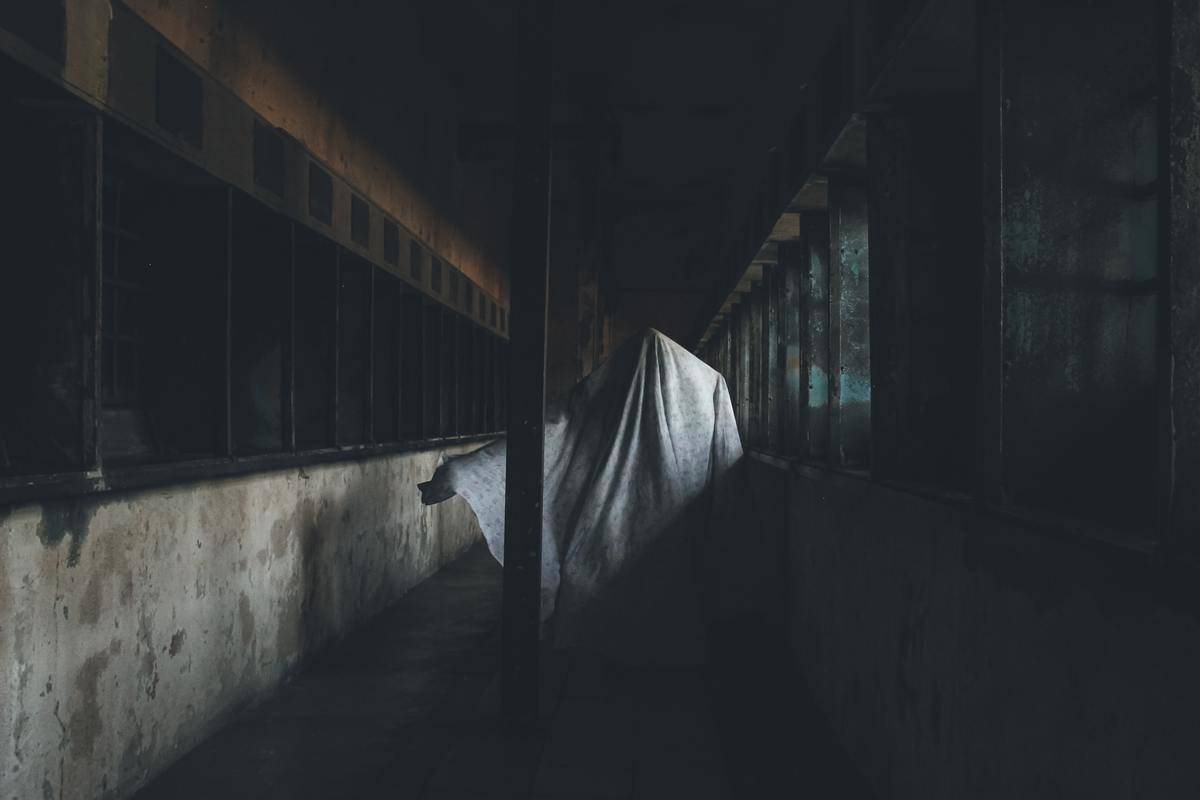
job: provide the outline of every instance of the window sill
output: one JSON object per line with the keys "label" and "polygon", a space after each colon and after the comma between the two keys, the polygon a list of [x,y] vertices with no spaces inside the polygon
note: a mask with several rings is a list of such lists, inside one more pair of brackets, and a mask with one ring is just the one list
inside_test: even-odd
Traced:
{"label": "window sill", "polygon": [[0,478],[0,506],[116,491],[124,491],[173,484],[237,476],[282,469],[362,459],[483,442],[501,436],[503,432],[426,439],[404,442],[347,446],[297,452],[285,452],[245,456],[204,458],[195,460],[106,467],[99,470]]}

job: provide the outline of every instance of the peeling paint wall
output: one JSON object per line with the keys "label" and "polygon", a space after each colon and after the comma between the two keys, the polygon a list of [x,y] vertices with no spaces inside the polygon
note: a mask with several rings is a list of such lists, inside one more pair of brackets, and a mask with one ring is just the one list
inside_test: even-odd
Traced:
{"label": "peeling paint wall", "polygon": [[432,507],[421,506],[417,484],[433,473],[444,451],[436,450],[131,493],[0,509],[0,662],[6,669],[0,689],[0,798],[80,798],[125,796],[215,730],[232,712],[266,694],[307,655],[385,607],[479,539],[475,518],[460,498]]}
{"label": "peeling paint wall", "polygon": [[824,478],[792,477],[788,496],[774,499],[790,513],[789,575],[792,648],[804,677],[841,741],[881,797],[933,799],[1092,798],[1200,797],[1199,719],[1200,625],[1194,614],[1166,601],[1159,577],[1130,554],[1118,554],[1047,538],[1003,521],[852,478],[830,474]]}

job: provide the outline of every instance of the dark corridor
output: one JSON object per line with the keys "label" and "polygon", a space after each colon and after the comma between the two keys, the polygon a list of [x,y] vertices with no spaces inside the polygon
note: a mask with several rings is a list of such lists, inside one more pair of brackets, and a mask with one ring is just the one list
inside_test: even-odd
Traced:
{"label": "dark corridor", "polygon": [[[0,0],[0,665],[0,800],[156,797],[784,797],[964,800],[1200,798],[1200,85],[1200,3],[1196,0],[636,0],[394,0]],[[610,579],[608,629],[663,647],[685,639],[708,660],[690,669],[632,668],[548,646],[541,613],[601,573]],[[561,426],[621,364],[634,376],[606,397],[590,457],[556,463]],[[495,455],[485,492],[462,486],[427,504],[422,484]],[[682,533],[661,547],[624,547],[658,522]],[[601,566],[561,578],[586,540]],[[603,489],[575,504],[580,484]]]}
{"label": "dark corridor", "polygon": [[267,702],[243,712],[136,795],[140,800],[207,798],[410,798],[414,800],[481,800],[485,798],[732,798],[777,796],[801,786],[801,797],[871,798],[843,753],[836,748],[819,714],[777,652],[761,652],[767,631],[744,628],[714,634],[719,655],[708,668],[688,670],[625,667],[580,653],[545,652],[538,731],[524,738],[505,733],[500,719],[499,650],[500,566],[478,545],[358,631],[321,654]]}

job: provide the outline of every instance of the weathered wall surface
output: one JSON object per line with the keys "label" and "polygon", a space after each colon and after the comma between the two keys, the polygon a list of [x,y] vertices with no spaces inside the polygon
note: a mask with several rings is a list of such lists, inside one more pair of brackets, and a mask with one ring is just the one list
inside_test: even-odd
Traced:
{"label": "weathered wall surface", "polygon": [[468,506],[457,498],[434,507],[422,507],[416,484],[433,473],[443,451],[427,451],[140,492],[0,510],[0,663],[6,669],[0,687],[0,798],[80,798],[124,796],[214,730],[233,711],[269,691],[308,654],[386,606],[477,541],[478,529]]}
{"label": "weathered wall surface", "polygon": [[1200,626],[1194,616],[1163,601],[1153,574],[1131,566],[1138,559],[1050,539],[962,509],[832,474],[823,478],[794,477],[790,483],[790,619],[793,650],[818,701],[849,752],[883,798],[1127,798],[1200,796],[1199,718]]}

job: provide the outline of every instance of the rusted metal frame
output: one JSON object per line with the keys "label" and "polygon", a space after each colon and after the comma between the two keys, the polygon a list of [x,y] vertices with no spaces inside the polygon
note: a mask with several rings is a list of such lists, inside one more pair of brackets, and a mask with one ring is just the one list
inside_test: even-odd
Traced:
{"label": "rusted metal frame", "polygon": [[[400,322],[401,338],[399,342],[400,380],[398,393],[397,432],[399,441],[406,441],[409,436],[415,434],[415,438],[420,438],[423,431],[423,398],[420,394],[423,380],[422,351],[423,322],[420,296],[414,292],[405,290],[401,296],[401,311]],[[414,391],[418,393],[416,403],[412,403]],[[405,424],[408,419],[414,419],[415,423]],[[410,356],[414,358],[415,363],[409,363]]]}
{"label": "rusted metal frame", "polygon": [[735,421],[737,421],[737,393],[735,368],[736,360],[735,356],[734,307],[731,305],[725,317],[724,330],[726,358],[723,373],[726,379],[727,389],[729,393]]}
{"label": "rusted metal frame", "polygon": [[749,397],[748,440],[754,448],[761,448],[762,444],[764,423],[763,406],[763,328],[764,290],[760,283],[751,289],[749,315],[749,335],[747,339],[747,348],[749,352]]}
{"label": "rusted metal frame", "polygon": [[[804,346],[809,371],[803,380],[807,384],[806,433],[806,448],[803,457],[819,461],[830,461],[830,443],[832,399],[832,302],[829,288],[831,271],[830,218],[829,213],[814,213],[803,218],[804,224],[806,290]],[[814,403],[814,395],[820,396],[820,405]]]}
{"label": "rusted metal frame", "polygon": [[787,380],[787,361],[786,324],[784,302],[785,279],[783,266],[777,265],[774,270],[773,312],[775,321],[775,331],[773,339],[774,374],[773,423],[775,431],[774,438],[774,452],[782,455],[786,449],[785,445]]}
{"label": "rusted metal frame", "polygon": [[442,309],[442,337],[443,353],[442,375],[445,397],[445,412],[443,423],[442,435],[447,436],[457,435],[459,426],[459,374],[458,361],[460,357],[459,330],[457,316],[450,306]]}
{"label": "rusted metal frame", "polygon": [[471,364],[474,358],[472,324],[469,318],[460,316],[457,322],[459,348],[456,357],[458,396],[457,433],[466,434],[471,433],[471,423],[474,401],[471,382]]}
{"label": "rusted metal frame", "polygon": [[332,394],[331,411],[332,439],[334,446],[339,446],[341,441],[339,424],[340,410],[340,383],[341,313],[341,292],[342,248],[338,245],[335,249],[335,258],[333,274],[334,278],[334,290],[332,294],[333,310],[333,324],[334,338],[332,350],[332,377],[331,388]]}
{"label": "rusted metal frame", "polygon": [[795,271],[797,284],[796,297],[797,304],[798,380],[795,418],[796,428],[795,433],[794,456],[798,458],[811,458],[811,406],[813,357],[812,336],[810,329],[811,255],[813,245],[809,228],[812,224],[812,213],[801,214],[801,236],[795,247],[796,255]]}
{"label": "rusted metal frame", "polygon": [[733,341],[733,384],[735,413],[740,435],[744,443],[748,443],[748,426],[747,415],[748,401],[746,389],[748,360],[746,350],[747,297],[743,294],[733,309],[733,323],[732,327]]}
{"label": "rusted metal frame", "polygon": [[508,414],[508,378],[509,370],[508,366],[509,356],[507,340],[498,338],[496,344],[496,380],[493,389],[496,401],[495,424],[497,430],[506,430]]}
{"label": "rusted metal frame", "polygon": [[504,429],[504,425],[501,404],[501,392],[503,387],[501,358],[502,350],[502,340],[494,333],[491,337],[491,356],[492,362],[489,389],[492,404],[489,431],[499,431]]}
{"label": "rusted metal frame", "polygon": [[427,438],[441,435],[442,396],[443,392],[441,373],[441,306],[425,300],[421,306],[422,322],[422,392],[423,424],[422,435]]}
{"label": "rusted metal frame", "polygon": [[478,356],[476,335],[477,327],[469,317],[461,319],[462,333],[467,352],[461,360],[463,367],[460,379],[460,401],[463,407],[462,423],[460,425],[460,433],[467,434],[479,432],[475,421],[478,403],[477,379],[475,367]]}
{"label": "rusted metal frame", "polygon": [[780,336],[779,325],[779,294],[780,284],[777,267],[770,265],[764,268],[764,313],[763,338],[764,400],[765,426],[763,443],[768,452],[775,453],[781,452],[779,434],[779,378],[780,374],[779,365]]}
{"label": "rusted metal frame", "polygon": [[769,446],[771,371],[772,343],[769,338],[770,288],[768,268],[764,265],[764,276],[759,288],[759,327],[756,338],[758,349],[757,357],[758,371],[758,447],[766,450]]}
{"label": "rusted metal frame", "polygon": [[787,357],[785,298],[785,274],[782,266],[778,265],[774,268],[775,278],[775,289],[773,295],[775,326],[775,333],[773,338],[774,376],[773,423],[775,431],[774,438],[774,452],[781,455],[786,452],[785,432],[787,427],[786,415],[787,381],[788,372]]}
{"label": "rusted metal frame", "polygon": [[288,219],[289,243],[288,282],[286,288],[287,305],[283,349],[282,425],[283,423],[284,450],[295,453],[297,449],[295,409],[295,377],[296,301],[296,222]]}
{"label": "rusted metal frame", "polygon": [[449,357],[452,340],[449,335],[451,327],[447,321],[451,312],[445,306],[438,306],[436,310],[438,334],[438,351],[436,357],[438,364],[438,395],[437,412],[438,418],[437,431],[440,436],[448,435],[453,429],[452,419],[455,408],[452,390],[447,372],[453,375],[453,364]]}
{"label": "rusted metal frame", "polygon": [[728,367],[728,387],[734,412],[734,416],[739,432],[744,440],[744,429],[741,416],[740,373],[739,353],[740,349],[740,303],[731,306],[727,319],[730,357]]}
{"label": "rusted metal frame", "polygon": [[[106,337],[103,333],[103,326],[101,326],[101,340],[103,348],[105,340],[112,354],[112,380],[114,397],[120,394],[116,378],[119,372],[121,350],[115,332],[121,327],[117,324],[119,319],[118,315],[120,292],[115,290],[109,312],[113,317],[113,337]],[[118,279],[121,254],[121,242],[124,237],[117,234],[121,226],[120,213],[123,182],[114,179],[114,214],[112,263],[113,279]],[[100,290],[103,298],[103,290],[106,280],[102,277]],[[103,375],[101,381],[101,390],[103,393]]]}
{"label": "rusted metal frame", "polygon": [[867,140],[872,162],[868,177],[869,236],[872,268],[869,290],[869,312],[871,331],[871,474],[881,480],[905,477],[902,467],[904,405],[909,397],[907,350],[902,343],[908,332],[907,263],[905,244],[907,203],[894,197],[908,173],[897,162],[907,156],[902,150],[906,142],[897,142],[893,127],[898,121],[880,112],[867,114]]}
{"label": "rusted metal frame", "polygon": [[1004,0],[980,0],[978,15],[978,82],[980,98],[981,150],[982,284],[980,357],[976,497],[981,505],[1004,505],[1003,475],[1004,407],[1003,397],[1004,351],[1004,323],[1003,180],[1004,158]]}
{"label": "rusted metal frame", "polygon": [[1195,533],[1200,526],[1200,418],[1196,411],[1195,389],[1200,383],[1200,359],[1196,359],[1196,328],[1200,315],[1200,304],[1195,299],[1200,273],[1195,266],[1195,253],[1200,244],[1200,224],[1195,217],[1195,203],[1200,191],[1190,179],[1200,158],[1200,111],[1193,90],[1200,73],[1197,57],[1200,46],[1200,17],[1193,3],[1183,0],[1163,0],[1158,9],[1158,75],[1159,201],[1158,234],[1160,293],[1158,299],[1158,422],[1157,499],[1161,545],[1174,561],[1200,563],[1200,537]]}
{"label": "rusted metal frame", "polygon": [[497,337],[496,346],[496,379],[494,388],[496,403],[495,428],[499,431],[507,431],[508,417],[508,397],[509,351],[508,339]]}
{"label": "rusted metal frame", "polygon": [[491,371],[492,367],[492,335],[488,329],[481,329],[480,342],[480,374],[479,378],[480,426],[480,431],[491,431],[492,397],[490,389],[492,385]]}
{"label": "rusted metal frame", "polygon": [[396,372],[395,402],[391,405],[392,427],[396,433],[396,442],[404,440],[404,363],[404,318],[408,313],[408,290],[397,284],[398,290],[392,297],[393,309],[392,307],[391,333],[396,339],[395,365],[392,365]]}
{"label": "rusted metal frame", "polygon": [[870,457],[869,408],[866,416],[861,412],[862,391],[869,391],[869,348],[864,352],[857,344],[864,338],[869,339],[869,302],[861,287],[864,271],[869,291],[869,259],[854,248],[866,245],[867,211],[863,175],[845,173],[831,180],[829,196],[830,220],[830,340],[831,406],[830,463],[844,467],[865,467]]}
{"label": "rusted metal frame", "polygon": [[484,421],[485,409],[485,404],[483,388],[484,380],[483,374],[485,357],[484,351],[485,343],[485,331],[478,325],[473,325],[472,364],[472,424],[471,433],[477,433],[484,432],[487,428]]}
{"label": "rusted metal frame", "polygon": [[504,340],[498,339],[496,345],[496,364],[495,381],[493,388],[496,403],[495,414],[495,426],[498,431],[505,428],[507,417],[507,407],[506,402],[507,386],[506,345]]}
{"label": "rusted metal frame", "polygon": [[[472,400],[470,388],[470,364],[472,357],[471,325],[467,318],[460,316],[455,319],[456,341],[455,363],[456,383],[456,433],[464,434],[470,432],[470,424]],[[464,298],[468,290],[464,288],[463,294]],[[467,286],[464,278],[464,287]]]}
{"label": "rusted metal frame", "polygon": [[482,430],[489,432],[495,430],[493,422],[495,412],[494,407],[494,396],[492,390],[495,382],[494,377],[495,359],[494,336],[490,330],[484,329],[482,341],[483,351],[483,365],[481,379],[482,418]]}
{"label": "rusted metal frame", "polygon": [[444,377],[447,382],[447,392],[448,426],[444,430],[444,435],[454,435],[458,433],[460,425],[460,363],[462,352],[459,320],[450,306],[444,310],[443,333],[445,340],[444,352],[445,360],[444,368],[449,371]]}
{"label": "rusted metal frame", "polygon": [[745,425],[744,439],[750,447],[757,447],[756,403],[757,371],[755,356],[756,352],[756,344],[754,320],[755,299],[752,290],[746,294],[742,320],[743,330],[743,401],[746,427]]}
{"label": "rusted metal frame", "polygon": [[806,381],[802,381],[802,309],[801,258],[803,243],[799,241],[784,241],[779,244],[779,267],[781,275],[780,309],[781,327],[781,357],[782,408],[780,428],[781,453],[794,457],[801,455],[804,408],[807,400]]}
{"label": "rusted metal frame", "polygon": [[830,465],[842,466],[840,439],[841,435],[841,382],[840,378],[841,366],[841,271],[838,256],[840,234],[840,215],[834,200],[834,183],[831,179],[829,191],[830,253],[827,285],[829,314],[827,323],[829,355],[827,375],[829,388],[828,412],[827,460]]}
{"label": "rusted metal frame", "polygon": [[374,375],[375,371],[375,326],[376,275],[377,267],[365,261],[368,273],[367,310],[367,327],[366,356],[367,360],[366,379],[366,399],[364,440],[369,443],[375,443],[374,425],[375,387]]}
{"label": "rusted metal frame", "polygon": [[727,355],[728,339],[728,316],[722,322],[720,327],[716,335],[716,369],[721,373],[727,385],[729,380],[728,369]]}
{"label": "rusted metal frame", "polygon": [[547,308],[549,261],[552,63],[551,54],[551,0],[523,0],[516,9],[516,113],[517,127],[512,226],[510,347],[512,351],[507,389],[510,398],[507,454],[502,629],[502,713],[509,729],[531,730],[538,718],[542,516]]}
{"label": "rusted metal frame", "polygon": [[102,368],[103,200],[103,175],[104,119],[99,113],[91,113],[83,120],[84,172],[82,176],[84,202],[83,243],[92,260],[91,265],[84,265],[85,280],[81,299],[83,318],[83,348],[81,360],[81,410],[80,452],[84,470],[97,470],[103,465],[100,448],[102,395],[101,372]]}
{"label": "rusted metal frame", "polygon": [[233,252],[233,206],[234,202],[233,187],[226,188],[225,263],[224,354],[224,389],[223,393],[221,454],[227,457],[233,457],[234,452],[233,439],[232,395],[232,312]]}
{"label": "rusted metal frame", "polygon": [[721,337],[722,366],[721,370],[725,378],[728,390],[732,392],[734,388],[732,376],[732,366],[733,362],[732,353],[732,347],[733,337],[732,332],[731,317],[727,313],[723,325]]}
{"label": "rusted metal frame", "polygon": [[740,362],[739,358],[740,348],[740,309],[738,304],[731,306],[728,318],[728,323],[730,343],[729,378],[728,386],[734,411],[734,417],[740,434],[744,437],[744,430],[741,417],[740,374]]}
{"label": "rusted metal frame", "polygon": [[462,343],[461,326],[458,316],[451,308],[446,308],[444,317],[449,335],[447,342],[447,362],[449,381],[449,426],[443,435],[458,435],[460,431],[460,424],[461,416],[460,407],[462,395],[461,374],[459,364],[462,354]]}

